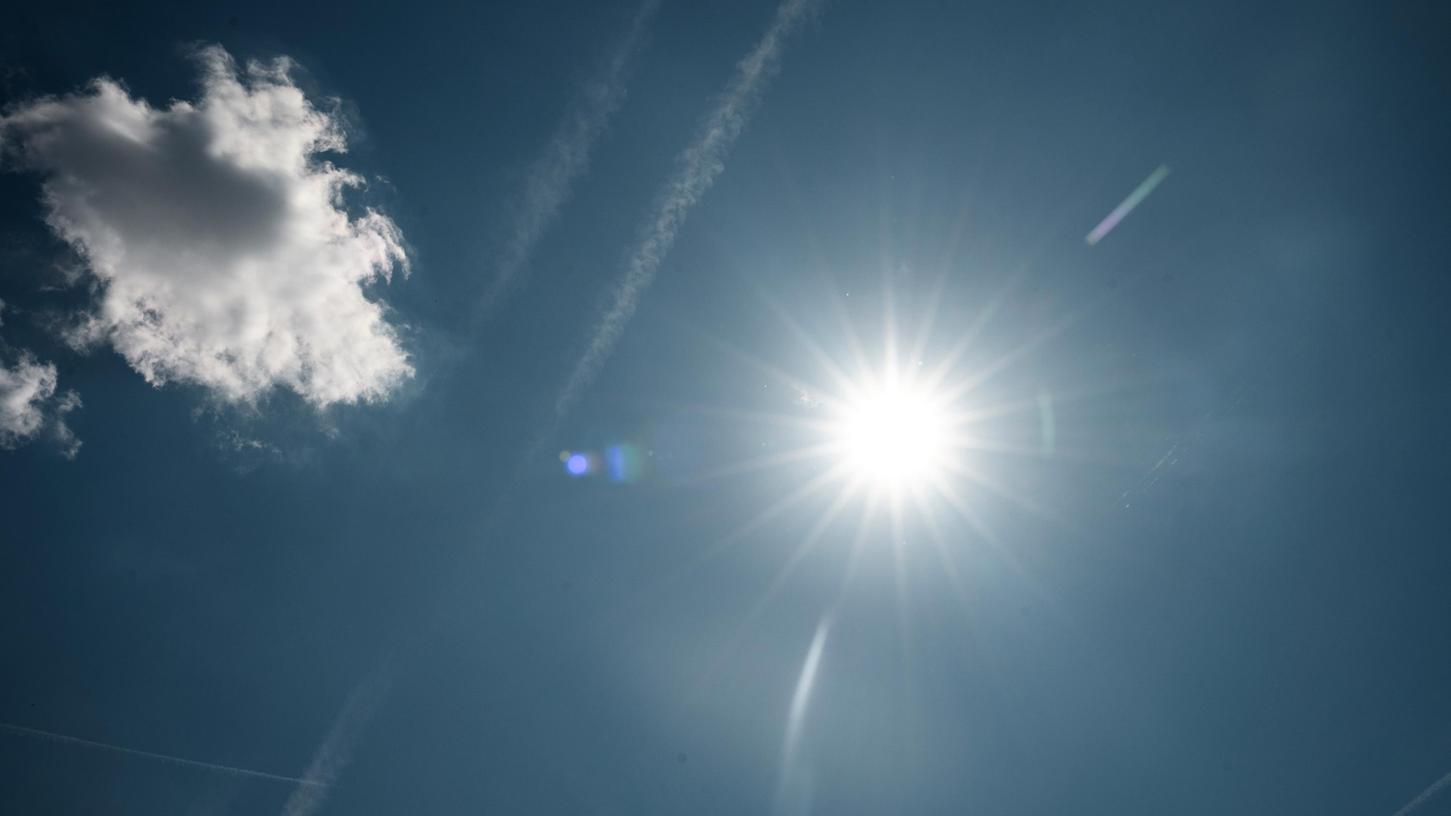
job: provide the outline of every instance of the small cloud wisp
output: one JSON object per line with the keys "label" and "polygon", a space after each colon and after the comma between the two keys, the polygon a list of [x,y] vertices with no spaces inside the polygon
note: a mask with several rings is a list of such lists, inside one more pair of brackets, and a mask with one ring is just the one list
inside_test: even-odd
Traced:
{"label": "small cloud wisp", "polygon": [[52,363],[38,361],[30,352],[21,352],[12,366],[0,361],[0,449],[13,449],[30,442],[48,427],[63,456],[74,460],[82,444],[66,422],[67,415],[82,405],[79,395],[73,390],[57,391],[58,380],[57,367]]}

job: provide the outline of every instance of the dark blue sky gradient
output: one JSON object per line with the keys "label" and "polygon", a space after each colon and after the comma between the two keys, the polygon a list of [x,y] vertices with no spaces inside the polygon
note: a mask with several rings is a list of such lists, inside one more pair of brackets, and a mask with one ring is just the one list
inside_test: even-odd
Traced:
{"label": "dark blue sky gradient", "polygon": [[[747,415],[800,416],[794,397],[747,360],[824,380],[782,313],[845,362],[853,334],[869,352],[879,345],[886,290],[904,327],[914,331],[941,284],[929,357],[944,353],[991,302],[1000,306],[962,363],[972,371],[1048,334],[968,399],[994,403],[1054,398],[1054,454],[978,454],[977,468],[1038,511],[968,484],[961,488],[993,539],[937,505],[963,584],[956,593],[919,519],[910,523],[899,577],[875,527],[835,616],[803,737],[814,813],[1387,814],[1451,769],[1451,538],[1446,531],[1448,273],[1446,13],[1413,3],[834,3],[796,35],[718,182],[692,214],[607,367],[538,457],[526,458],[673,161],[774,12],[773,3],[664,2],[630,81],[628,98],[530,265],[528,281],[480,332],[468,330],[525,169],[634,13],[631,3],[41,6],[8,12],[0,49],[6,104],[113,75],[154,104],[195,95],[185,43],[217,42],[239,57],[291,55],[309,92],[340,97],[357,127],[345,167],[383,178],[360,196],[399,221],[415,261],[413,276],[377,290],[395,309],[419,375],[388,404],[315,413],[280,393],[255,416],[215,409],[191,386],[149,387],[112,352],[72,353],[34,317],[86,302],[84,291],[40,291],[68,255],[43,225],[36,177],[0,174],[0,284],[6,344],[36,349],[86,401],[71,423],[86,444],[74,462],[41,443],[0,454],[0,721],[203,761],[300,776],[354,687],[391,659],[394,681],[320,813],[770,813],[776,801],[787,710],[813,631],[839,597],[856,528],[853,509],[757,611],[766,590],[834,493],[812,498],[718,550],[715,545],[823,467],[812,461],[711,479],[714,469],[799,443],[799,431]],[[0,733],[0,812],[240,814],[280,812],[290,787]],[[554,453],[630,441],[654,454],[635,484],[567,477]],[[1161,163],[1173,174],[1101,244],[1089,249],[1083,235]],[[1030,409],[985,424],[987,437],[1037,450],[1040,416]],[[286,452],[279,458],[228,452],[217,441],[235,427]]]}

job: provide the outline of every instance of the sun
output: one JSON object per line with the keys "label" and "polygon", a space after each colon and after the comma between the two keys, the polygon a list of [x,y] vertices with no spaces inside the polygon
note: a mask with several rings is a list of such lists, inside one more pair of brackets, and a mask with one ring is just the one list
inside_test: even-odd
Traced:
{"label": "sun", "polygon": [[854,389],[838,406],[828,432],[837,457],[853,479],[891,493],[920,489],[942,478],[951,445],[950,422],[947,408],[924,387],[910,382],[899,382],[894,377],[874,380]]}
{"label": "sun", "polygon": [[[966,541],[1000,545],[990,520],[1009,506],[1045,518],[1050,512],[1020,486],[1021,461],[1039,461],[1055,455],[1052,392],[1040,383],[1035,394],[1023,393],[1025,377],[1003,378],[1070,324],[1066,320],[1043,327],[1006,348],[984,330],[1001,310],[1008,287],[983,301],[976,316],[960,313],[940,322],[936,318],[944,283],[935,288],[922,313],[898,314],[892,287],[864,307],[881,306],[880,323],[827,294],[839,326],[805,326],[797,316],[768,297],[764,303],[780,320],[790,344],[765,358],[717,340],[715,345],[761,378],[759,404],[710,411],[737,424],[744,437],[759,442],[696,476],[702,481],[748,479],[771,485],[768,501],[707,550],[714,554],[786,518],[807,523],[781,577],[824,541],[846,542],[849,566],[875,550],[891,552],[894,559],[905,558],[906,548],[937,553],[947,574],[956,574],[955,553]],[[879,337],[863,336],[859,327],[877,322]]]}

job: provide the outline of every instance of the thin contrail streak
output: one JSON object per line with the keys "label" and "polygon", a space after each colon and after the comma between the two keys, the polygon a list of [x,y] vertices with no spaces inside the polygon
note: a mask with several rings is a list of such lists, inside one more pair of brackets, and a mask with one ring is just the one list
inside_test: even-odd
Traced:
{"label": "thin contrail streak", "polygon": [[694,141],[678,156],[676,168],[658,195],[654,209],[642,229],[639,243],[632,253],[586,348],[557,399],[555,409],[556,421],[565,414],[599,372],[636,309],[640,296],[650,286],[689,212],[723,171],[725,157],[747,124],[752,107],[766,81],[775,73],[785,40],[817,4],[819,0],[783,0],[762,39],[737,65],[735,74],[716,107],[704,121]]}
{"label": "thin contrail streak", "polygon": [[156,760],[176,765],[224,773],[236,776],[317,787],[326,787],[325,783],[249,769],[195,760],[71,736],[9,723],[0,723],[0,729],[17,735],[35,737],[66,744],[93,748]]}
{"label": "thin contrail streak", "polygon": [[1085,237],[1086,243],[1092,246],[1097,244],[1139,205],[1170,174],[1168,165],[1161,165]]}
{"label": "thin contrail streak", "polygon": [[1396,812],[1393,816],[1408,816],[1419,807],[1429,801],[1451,785],[1451,772],[1448,772],[1405,806]]}
{"label": "thin contrail streak", "polygon": [[353,690],[313,758],[300,785],[287,800],[283,809],[283,816],[310,816],[322,806],[329,788],[350,762],[356,745],[381,703],[392,681],[393,665],[392,660],[385,660],[382,665],[371,674]]}
{"label": "thin contrail streak", "polygon": [[626,33],[598,74],[589,81],[569,106],[561,122],[542,153],[530,167],[518,200],[513,224],[498,259],[494,278],[480,301],[476,317],[487,318],[516,284],[534,248],[570,196],[574,182],[588,169],[592,148],[624,101],[630,69],[645,39],[648,24],[658,8],[661,0],[643,0]]}

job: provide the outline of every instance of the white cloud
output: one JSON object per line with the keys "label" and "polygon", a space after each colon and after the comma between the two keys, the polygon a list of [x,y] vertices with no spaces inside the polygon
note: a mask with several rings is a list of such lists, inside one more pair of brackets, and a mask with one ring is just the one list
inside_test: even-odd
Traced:
{"label": "white cloud", "polygon": [[345,149],[339,117],[313,104],[290,79],[287,59],[239,67],[223,49],[211,46],[196,53],[201,72],[199,100],[154,108],[112,79],[98,78],[82,93],[33,101],[0,116],[0,149],[10,165],[42,174],[47,224],[79,252],[98,286],[99,302],[71,336],[80,343],[108,343],[151,383],[197,383],[227,402],[251,403],[276,387],[290,389],[316,407],[382,399],[414,372],[382,305],[367,296],[368,286],[408,266],[400,232],[392,221],[374,210],[352,215],[343,207],[342,194],[363,180],[318,156]]}
{"label": "white cloud", "polygon": [[48,426],[66,458],[74,458],[81,444],[66,423],[65,416],[80,406],[79,396],[72,390],[57,395],[57,372],[55,364],[38,362],[29,352],[22,352],[12,367],[0,362],[0,448],[11,449],[29,442]]}

